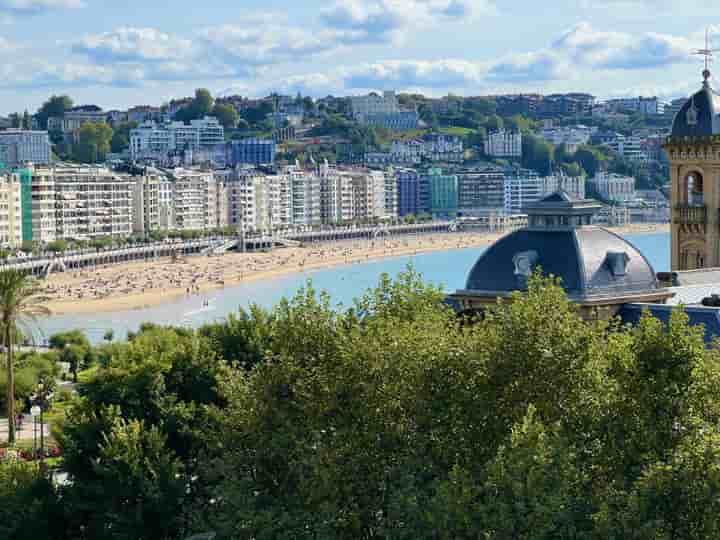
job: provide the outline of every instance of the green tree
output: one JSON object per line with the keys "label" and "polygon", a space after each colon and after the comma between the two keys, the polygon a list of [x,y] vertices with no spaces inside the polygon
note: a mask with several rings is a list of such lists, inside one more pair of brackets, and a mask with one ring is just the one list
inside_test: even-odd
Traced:
{"label": "green tree", "polygon": [[74,147],[74,157],[79,161],[85,163],[96,163],[105,160],[106,155],[111,151],[111,142],[113,135],[113,130],[109,125],[102,123],[94,123],[90,122],[82,125],[78,132],[78,142]]}
{"label": "green tree", "polygon": [[600,169],[603,157],[597,150],[587,146],[581,146],[576,152],[573,159],[582,167],[589,177],[593,178]]}
{"label": "green tree", "polygon": [[214,100],[209,90],[202,88],[196,90],[195,96],[189,105],[181,109],[176,113],[175,118],[177,120],[186,122],[212,115],[214,108]]}
{"label": "green tree", "polygon": [[2,334],[2,340],[6,355],[7,388],[6,409],[8,420],[8,440],[10,444],[14,444],[16,439],[15,420],[15,411],[14,350],[17,337],[21,329],[31,323],[39,316],[49,314],[49,310],[42,304],[44,300],[39,294],[39,289],[35,281],[30,277],[16,270],[5,270],[0,273],[0,330]]}
{"label": "green tree", "polygon": [[540,138],[529,134],[523,135],[522,148],[522,163],[523,167],[537,171],[540,175],[545,176],[549,175],[552,171],[554,160],[554,148],[551,144]]}
{"label": "green tree", "polygon": [[239,115],[234,106],[227,104],[215,104],[211,115],[217,118],[221,125],[226,129],[234,128],[238,125]]}
{"label": "green tree", "polygon": [[0,460],[0,516],[0,537],[10,540],[30,540],[34,538],[41,538],[61,540],[65,538],[65,524],[61,502],[50,480],[43,476],[35,464],[27,464],[17,460]]}
{"label": "green tree", "polygon": [[114,153],[121,153],[129,148],[130,140],[130,131],[138,126],[136,122],[125,122],[127,123],[122,123],[114,127],[111,143],[111,151]]}
{"label": "green tree", "polygon": [[36,118],[41,129],[48,129],[48,118],[53,117],[60,117],[64,116],[65,112],[73,107],[73,101],[68,95],[52,95],[40,108],[36,114]]}
{"label": "green tree", "polygon": [[[186,488],[181,464],[176,457],[167,451],[165,435],[155,426],[148,426],[137,420],[126,420],[116,416],[99,442],[98,457],[91,465],[94,482],[76,482],[67,492],[67,504],[75,511],[74,518],[85,516],[81,522],[71,521],[71,534],[80,534],[86,538],[120,538],[124,539],[153,538],[179,538],[182,530],[182,507]],[[92,501],[101,501],[98,506]]]}
{"label": "green tree", "polygon": [[[68,493],[69,504],[75,517],[75,527],[101,530],[105,507],[122,508],[115,494],[102,487],[118,485],[121,492],[130,488],[122,477],[123,467],[97,470],[98,459],[102,463],[104,441],[114,438],[117,426],[141,423],[144,430],[156,430],[152,442],[153,454],[148,457],[150,470],[154,467],[160,447],[165,458],[164,467],[171,463],[182,489],[182,498],[178,500],[175,495],[175,483],[151,485],[157,501],[163,501],[162,508],[171,508],[175,517],[165,525],[174,531],[172,535],[162,537],[180,537],[192,527],[191,509],[210,504],[207,492],[212,486],[201,469],[202,460],[217,455],[211,433],[218,429],[216,417],[210,407],[224,407],[225,402],[219,391],[220,381],[232,378],[225,363],[215,354],[209,344],[188,331],[144,325],[129,342],[104,346],[109,350],[95,353],[104,358],[93,378],[79,387],[81,398],[70,411],[57,437],[63,451],[64,467],[72,479],[73,488]],[[152,537],[153,520],[144,515],[143,520],[133,519],[136,527],[144,520],[147,533],[138,537]],[[133,471],[128,481],[140,481]],[[142,477],[146,473],[141,470],[137,473]],[[173,494],[165,493],[167,487]]]}
{"label": "green tree", "polygon": [[489,116],[486,121],[483,127],[489,132],[500,130],[504,128],[504,123],[503,119],[499,116],[494,114]]}

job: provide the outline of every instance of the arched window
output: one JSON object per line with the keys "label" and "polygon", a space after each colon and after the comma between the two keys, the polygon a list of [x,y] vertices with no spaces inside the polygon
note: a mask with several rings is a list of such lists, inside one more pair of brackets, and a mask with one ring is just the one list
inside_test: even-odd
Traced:
{"label": "arched window", "polygon": [[701,174],[697,172],[693,172],[688,175],[686,179],[687,197],[687,204],[690,206],[704,206],[704,191],[703,178]]}

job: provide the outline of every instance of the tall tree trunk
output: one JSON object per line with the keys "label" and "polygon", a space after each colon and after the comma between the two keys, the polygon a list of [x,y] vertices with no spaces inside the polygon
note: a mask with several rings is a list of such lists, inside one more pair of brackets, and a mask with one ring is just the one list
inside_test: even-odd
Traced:
{"label": "tall tree trunk", "polygon": [[10,325],[8,324],[5,330],[5,340],[7,360],[7,402],[8,424],[8,441],[11,446],[16,442],[15,417],[15,403],[14,380],[13,349]]}

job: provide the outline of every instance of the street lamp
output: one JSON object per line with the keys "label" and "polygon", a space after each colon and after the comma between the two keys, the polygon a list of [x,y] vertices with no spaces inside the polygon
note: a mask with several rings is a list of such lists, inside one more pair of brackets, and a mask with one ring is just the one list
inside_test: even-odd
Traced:
{"label": "street lamp", "polygon": [[42,413],[41,408],[37,405],[33,405],[30,409],[30,413],[32,417],[33,421],[33,457],[37,456],[37,417]]}
{"label": "street lamp", "polygon": [[[39,413],[40,431],[40,454],[42,460],[45,456],[44,449],[44,423],[43,414],[45,410],[49,405],[49,402],[52,397],[52,393],[49,388],[41,382],[37,386],[37,393],[31,397],[33,405],[31,409],[31,415],[33,410],[37,413]],[[33,414],[33,418],[35,419],[36,414]]]}

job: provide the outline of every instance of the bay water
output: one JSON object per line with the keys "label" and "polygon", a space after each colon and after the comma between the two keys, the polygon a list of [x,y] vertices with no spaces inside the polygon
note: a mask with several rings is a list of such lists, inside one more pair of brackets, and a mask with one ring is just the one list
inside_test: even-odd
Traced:
{"label": "bay water", "polygon": [[[46,339],[55,333],[75,329],[83,330],[93,344],[100,342],[107,330],[113,330],[116,339],[124,339],[129,331],[136,331],[142,322],[195,328],[205,323],[223,319],[229,314],[254,304],[270,308],[284,297],[291,297],[311,279],[314,289],[327,291],[331,296],[333,303],[348,306],[367,289],[376,286],[382,273],[395,276],[410,264],[428,281],[441,286],[448,292],[463,288],[471,268],[485,248],[469,248],[379,260],[321,270],[307,271],[266,281],[251,282],[230,287],[202,295],[178,299],[159,306],[123,312],[54,316],[38,321],[39,340]],[[670,236],[666,233],[624,236],[642,252],[657,272],[670,270]]]}

